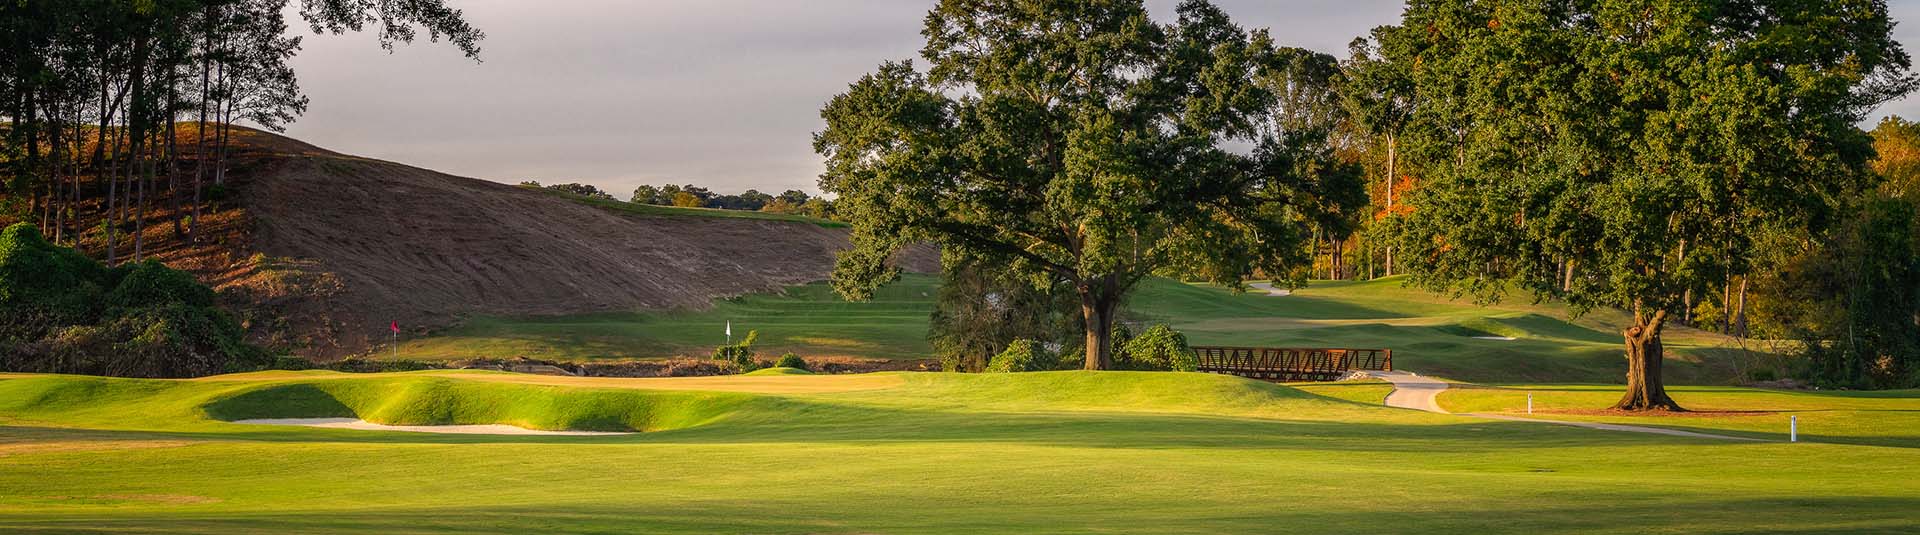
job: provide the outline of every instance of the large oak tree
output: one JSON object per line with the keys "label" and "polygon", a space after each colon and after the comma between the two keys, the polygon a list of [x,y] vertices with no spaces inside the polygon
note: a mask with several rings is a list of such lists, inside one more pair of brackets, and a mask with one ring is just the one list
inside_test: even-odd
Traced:
{"label": "large oak tree", "polygon": [[1410,3],[1400,24],[1375,30],[1378,52],[1411,82],[1412,114],[1401,132],[1404,156],[1421,177],[1400,245],[1414,281],[1429,288],[1493,300],[1511,289],[1567,301],[1577,311],[1599,306],[1625,308],[1633,318],[1623,331],[1628,361],[1627,393],[1615,408],[1624,410],[1681,409],[1664,391],[1662,330],[1691,294],[1750,270],[1758,238],[1769,232],[1808,232],[1832,220],[1834,200],[1867,185],[1871,140],[1855,126],[1872,107],[1910,90],[1909,59],[1889,34],[1893,24],[1880,0],[1417,0]]}
{"label": "large oak tree", "polygon": [[909,62],[888,62],[831,100],[821,112],[827,127],[814,141],[828,165],[820,186],[837,195],[836,214],[853,225],[853,248],[841,255],[832,279],[838,292],[860,300],[898,275],[885,261],[891,253],[914,242],[938,242],[950,261],[976,262],[1021,275],[1043,288],[1059,282],[1077,294],[1085,321],[1085,368],[1111,368],[1108,338],[1115,311],[1135,284],[1159,268],[1176,265],[1184,272],[1235,285],[1257,273],[1291,274],[1304,255],[1299,228],[1321,208],[1328,189],[1357,190],[1357,172],[1333,162],[1324,132],[1291,130],[1269,81],[1298,58],[1274,46],[1265,32],[1246,32],[1207,1],[1184,1],[1171,25],[1154,23],[1139,0],[942,0],[925,19],[924,73]]}

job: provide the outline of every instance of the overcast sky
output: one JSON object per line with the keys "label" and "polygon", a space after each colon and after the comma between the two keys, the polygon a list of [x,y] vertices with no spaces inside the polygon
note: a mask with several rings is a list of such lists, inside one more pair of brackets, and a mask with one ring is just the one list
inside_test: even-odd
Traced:
{"label": "overcast sky", "polygon": [[[811,133],[821,129],[820,105],[884,60],[914,57],[922,42],[918,33],[930,0],[454,0],[472,23],[487,32],[480,64],[466,59],[450,46],[421,42],[383,52],[369,35],[309,36],[294,66],[313,104],[288,134],[329,149],[500,182],[589,182],[625,199],[638,184],[691,183],[729,194],[752,188],[771,193],[793,188],[814,192],[822,160],[811,151]],[[1270,28],[1280,42],[1345,56],[1347,43],[1373,27],[1397,21],[1402,3],[1397,0],[1216,0],[1241,26]],[[1920,97],[1890,104],[1876,115],[1920,116]],[[1896,20],[1920,20],[1920,0],[1892,0]],[[1920,54],[1920,21],[1896,29],[1911,54]],[[1148,0],[1159,20],[1170,20],[1176,0]]]}

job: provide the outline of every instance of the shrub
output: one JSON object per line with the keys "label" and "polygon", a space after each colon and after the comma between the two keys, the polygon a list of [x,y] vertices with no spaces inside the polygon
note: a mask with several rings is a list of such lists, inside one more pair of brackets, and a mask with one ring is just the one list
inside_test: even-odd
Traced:
{"label": "shrub", "polygon": [[776,363],[776,367],[792,368],[802,370],[810,370],[805,360],[801,357],[793,353],[789,352],[782,355],[778,362]]}
{"label": "shrub", "polygon": [[712,355],[713,359],[733,362],[739,367],[741,372],[749,372],[758,368],[758,362],[753,359],[755,354],[751,347],[757,339],[757,330],[750,330],[746,336],[738,343],[716,347]]}
{"label": "shrub", "polygon": [[1024,338],[1015,340],[1002,352],[991,359],[986,371],[992,373],[1005,373],[1035,371],[1043,371],[1052,369],[1056,361],[1039,342]]}
{"label": "shrub", "polygon": [[213,292],[190,275],[151,261],[108,269],[69,248],[49,245],[33,226],[18,223],[0,232],[0,319],[0,370],[142,377],[185,377],[257,369],[270,361],[264,352],[244,342],[244,332],[235,320],[215,306]]}
{"label": "shrub", "polygon": [[29,314],[46,315],[53,321],[78,321],[97,312],[105,286],[110,277],[104,267],[70,248],[60,247],[48,243],[34,226],[20,222],[0,231],[0,316],[17,317]]}
{"label": "shrub", "polygon": [[1121,369],[1161,371],[1193,371],[1197,369],[1197,356],[1191,348],[1183,334],[1164,325],[1157,325],[1131,338],[1117,348],[1116,363]]}

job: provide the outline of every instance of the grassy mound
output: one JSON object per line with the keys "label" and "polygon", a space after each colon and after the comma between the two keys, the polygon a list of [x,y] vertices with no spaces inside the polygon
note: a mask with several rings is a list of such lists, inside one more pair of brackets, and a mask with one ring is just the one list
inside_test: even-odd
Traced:
{"label": "grassy mound", "polygon": [[789,367],[773,367],[756,370],[743,375],[751,376],[769,376],[792,375],[813,375],[812,371]]}
{"label": "grassy mound", "polygon": [[381,374],[359,377],[331,372],[265,375],[258,381],[225,380],[200,382],[152,381],[75,376],[49,376],[0,381],[0,411],[28,418],[68,420],[96,424],[125,425],[111,420],[115,415],[142,414],[145,421],[191,427],[212,420],[282,418],[355,417],[379,424],[407,425],[504,424],[543,430],[655,431],[693,427],[727,416],[756,397],[744,394],[719,392],[589,389],[483,381],[422,374]]}

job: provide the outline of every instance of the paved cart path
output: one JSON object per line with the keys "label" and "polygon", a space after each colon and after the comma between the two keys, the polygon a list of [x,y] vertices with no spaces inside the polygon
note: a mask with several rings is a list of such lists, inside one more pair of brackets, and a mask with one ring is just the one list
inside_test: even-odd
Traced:
{"label": "paved cart path", "polygon": [[[1446,381],[1402,371],[1381,372],[1376,370],[1367,375],[1393,383],[1394,389],[1385,400],[1386,406],[1452,415],[1437,404],[1437,396],[1450,387]],[[1644,433],[1686,437],[1741,441],[1764,442],[1764,440],[1659,428],[1602,423],[1540,419],[1498,414],[1466,413],[1461,416],[1508,421],[1535,422],[1611,431]]]}

